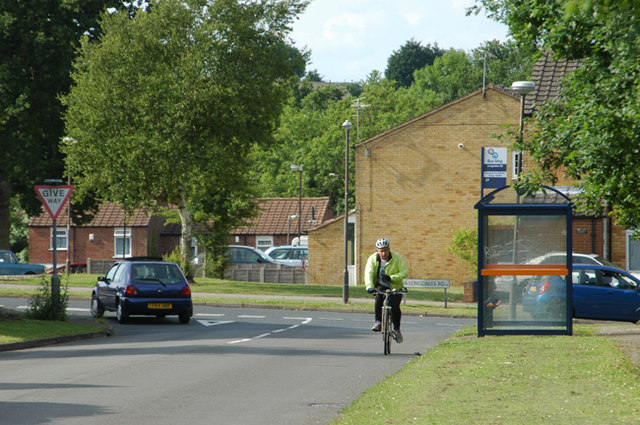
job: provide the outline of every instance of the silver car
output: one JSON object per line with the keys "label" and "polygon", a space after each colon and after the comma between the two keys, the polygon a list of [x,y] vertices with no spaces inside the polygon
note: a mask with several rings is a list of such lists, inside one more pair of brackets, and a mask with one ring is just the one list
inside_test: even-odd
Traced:
{"label": "silver car", "polygon": [[308,262],[308,246],[286,245],[284,246],[277,246],[267,249],[265,253],[276,262],[284,265],[298,267],[306,267]]}

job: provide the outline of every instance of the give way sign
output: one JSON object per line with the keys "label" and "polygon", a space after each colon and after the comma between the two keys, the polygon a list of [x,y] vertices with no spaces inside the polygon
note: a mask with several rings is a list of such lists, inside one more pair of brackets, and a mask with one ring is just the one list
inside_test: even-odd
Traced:
{"label": "give way sign", "polygon": [[64,205],[66,203],[74,189],[73,185],[57,185],[53,186],[47,185],[37,185],[35,189],[43,204],[53,221],[56,220]]}

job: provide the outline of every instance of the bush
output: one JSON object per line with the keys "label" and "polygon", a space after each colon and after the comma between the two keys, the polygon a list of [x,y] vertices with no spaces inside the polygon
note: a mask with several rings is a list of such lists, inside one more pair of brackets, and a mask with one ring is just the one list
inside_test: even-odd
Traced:
{"label": "bush", "polygon": [[476,226],[471,228],[463,228],[455,230],[452,242],[447,249],[447,251],[457,256],[470,265],[470,272],[474,278],[477,274],[477,247],[478,243],[477,234],[477,230]]}
{"label": "bush", "polygon": [[68,318],[66,312],[68,301],[68,289],[66,285],[60,288],[60,295],[56,304],[53,300],[50,284],[45,277],[42,277],[38,292],[29,299],[30,306],[26,313],[27,317],[39,320],[43,320],[66,321]]}

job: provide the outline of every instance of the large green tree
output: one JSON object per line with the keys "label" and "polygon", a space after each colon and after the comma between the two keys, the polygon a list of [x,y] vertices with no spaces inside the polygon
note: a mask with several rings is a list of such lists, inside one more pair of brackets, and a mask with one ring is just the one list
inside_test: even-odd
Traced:
{"label": "large green tree", "polygon": [[[490,41],[482,44],[470,54],[457,50],[448,51],[436,59],[434,63],[415,72],[416,81],[407,88],[396,86],[395,82],[374,71],[353,90],[349,86],[325,85],[314,90],[309,82],[304,81],[285,109],[280,127],[276,134],[278,144],[267,150],[261,148],[253,151],[256,165],[251,171],[262,196],[298,196],[298,175],[289,171],[290,164],[302,165],[304,169],[303,178],[303,196],[330,196],[335,211],[344,211],[344,160],[345,134],[340,125],[348,118],[354,126],[350,134],[352,144],[367,139],[454,99],[481,87],[486,52],[487,83],[510,85],[514,81],[528,78],[531,68],[531,62],[513,42]],[[354,187],[355,173],[353,168],[350,172],[350,186]],[[356,112],[356,95],[360,98],[361,109]]]}
{"label": "large green tree", "polygon": [[560,58],[580,60],[582,66],[565,80],[562,91],[556,101],[548,104],[535,116],[535,125],[520,147],[530,152],[540,166],[524,177],[522,185],[531,191],[543,183],[554,183],[561,173],[575,181],[583,191],[579,199],[580,204],[593,211],[600,211],[609,206],[620,225],[630,228],[640,227],[640,130],[640,43],[640,2],[629,0],[572,0],[554,1],[536,0],[525,2],[513,0],[481,0],[478,5],[488,11],[489,15],[509,25],[510,32],[528,50],[550,51]]}
{"label": "large green tree", "polygon": [[73,87],[64,99],[67,138],[63,146],[69,173],[73,176],[79,196],[94,190],[100,199],[119,203],[129,212],[136,207],[165,203],[176,207],[182,224],[181,245],[181,263],[188,270],[193,218],[215,223],[214,231],[221,232],[237,224],[250,210],[252,196],[247,180],[248,154],[254,145],[269,146],[284,103],[289,95],[301,64],[294,61],[285,41],[292,19],[304,9],[306,2],[294,0],[283,1],[239,2],[235,0],[166,0],[154,4],[149,10],[137,12],[132,20],[126,13],[103,14],[101,21],[103,32],[98,43],[83,41],[73,76]]}
{"label": "large green tree", "polygon": [[395,81],[396,87],[408,87],[413,83],[414,79],[413,73],[417,70],[423,68],[428,65],[432,65],[436,58],[445,53],[444,50],[438,47],[437,43],[432,46],[431,44],[423,45],[418,41],[411,39],[404,44],[399,50],[393,52],[387,61],[387,67],[385,71],[385,78]]}
{"label": "large green tree", "polygon": [[10,241],[10,202],[13,196],[20,201],[20,206],[33,216],[41,211],[41,204],[32,186],[40,184],[47,178],[61,178],[63,174],[63,161],[58,149],[58,143],[64,133],[61,115],[63,108],[58,97],[67,92],[70,82],[69,74],[73,58],[82,34],[93,37],[98,31],[97,15],[106,7],[122,3],[118,0],[0,0],[0,152],[0,248],[9,249]]}

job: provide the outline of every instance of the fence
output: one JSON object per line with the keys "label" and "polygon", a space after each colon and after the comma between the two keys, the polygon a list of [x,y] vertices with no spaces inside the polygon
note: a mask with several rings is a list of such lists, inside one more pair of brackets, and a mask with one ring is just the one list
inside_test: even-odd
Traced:
{"label": "fence", "polygon": [[225,279],[240,281],[270,283],[306,283],[307,274],[306,271],[299,267],[284,266],[279,264],[235,264],[229,266],[225,272]]}
{"label": "fence", "polygon": [[110,267],[114,264],[115,260],[111,259],[112,260],[98,260],[87,258],[87,273],[94,274],[102,274],[102,275],[106,274]]}

